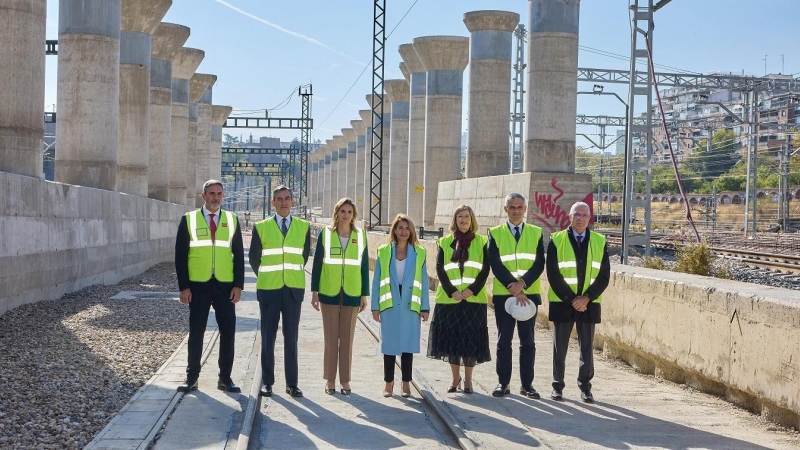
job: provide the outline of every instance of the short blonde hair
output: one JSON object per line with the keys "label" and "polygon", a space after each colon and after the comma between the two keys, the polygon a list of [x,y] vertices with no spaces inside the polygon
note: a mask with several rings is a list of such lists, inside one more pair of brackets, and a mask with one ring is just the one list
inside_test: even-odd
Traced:
{"label": "short blonde hair", "polygon": [[342,206],[346,205],[350,205],[353,209],[353,216],[350,225],[352,231],[357,231],[357,227],[355,226],[355,222],[359,217],[358,211],[356,206],[352,199],[348,198],[342,198],[335,204],[333,212],[331,229],[336,229],[338,226],[338,213]]}
{"label": "short blonde hair", "polygon": [[400,222],[406,222],[410,230],[409,244],[417,246],[419,243],[414,223],[413,222],[410,217],[404,214],[400,213],[394,219],[392,223],[390,228],[388,242],[392,243],[397,241],[395,234],[397,228]]}
{"label": "short blonde hair", "polygon": [[468,211],[470,216],[471,225],[470,226],[470,230],[472,233],[476,233],[478,229],[478,225],[473,210],[468,205],[462,205],[457,207],[454,213],[449,228],[450,233],[455,233],[458,229],[456,221],[458,214],[464,211]]}

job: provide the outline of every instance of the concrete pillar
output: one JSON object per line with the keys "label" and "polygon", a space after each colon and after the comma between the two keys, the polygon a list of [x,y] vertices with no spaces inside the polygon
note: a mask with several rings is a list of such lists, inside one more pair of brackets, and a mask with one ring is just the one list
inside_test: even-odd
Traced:
{"label": "concrete pillar", "polygon": [[55,170],[55,180],[62,183],[79,185],[108,190],[116,190],[119,125],[119,79],[121,8],[121,0],[59,0],[59,32],[57,90],[58,120],[56,130],[57,148]]}
{"label": "concrete pillar", "polygon": [[399,64],[399,68],[406,82],[406,83],[410,85],[410,78],[411,74],[405,62],[400,62]]}
{"label": "concrete pillar", "polygon": [[331,214],[333,207],[338,200],[337,194],[338,186],[338,150],[333,139],[328,139],[326,143],[327,150],[330,156],[330,169],[327,174],[326,183],[326,189],[327,199],[326,203],[328,207],[328,214]]}
{"label": "concrete pillar", "polygon": [[221,180],[221,164],[222,128],[232,111],[232,107],[228,106],[212,105],[211,112],[211,127],[209,153],[209,179]]}
{"label": "concrete pillar", "polygon": [[335,146],[338,152],[338,159],[337,163],[338,169],[338,174],[336,200],[347,197],[346,191],[348,176],[352,176],[354,174],[348,174],[347,167],[347,141],[343,135],[335,135],[334,140]]}
{"label": "concrete pillar", "polygon": [[148,177],[148,197],[164,201],[169,201],[169,178],[172,164],[170,147],[171,139],[172,89],[171,85],[172,73],[172,60],[188,38],[190,34],[190,29],[182,25],[162,22],[156,29],[152,37],[150,80],[149,132]]}
{"label": "concrete pillar", "polygon": [[528,67],[527,82],[528,89],[524,172],[575,173],[575,146],[577,95],[576,88],[577,80],[579,16],[580,1],[546,0],[529,0],[530,14],[527,63]]}
{"label": "concrete pillar", "polygon": [[204,51],[198,49],[182,47],[177,53],[173,62],[172,86],[171,139],[170,151],[172,164],[170,174],[169,201],[173,203],[187,204],[187,170],[189,141],[188,137],[189,125],[189,104],[190,80],[205,56]]}
{"label": "concrete pillar", "polygon": [[324,145],[317,148],[318,158],[318,178],[317,189],[314,193],[316,206],[320,208],[320,213],[322,217],[326,217],[326,212],[324,208],[325,204],[324,199],[324,193],[326,176],[326,172],[328,169],[329,160],[326,161],[325,147]]}
{"label": "concrete pillar", "polygon": [[117,191],[147,197],[148,189],[149,141],[149,123],[152,35],[172,3],[172,0],[122,0],[120,44],[119,91],[119,125],[117,171]]}
{"label": "concrete pillar", "polygon": [[354,174],[355,180],[355,187],[354,200],[360,212],[364,208],[364,176],[366,137],[366,125],[363,120],[354,120],[350,122],[351,126],[356,131],[356,162]]}
{"label": "concrete pillar", "polygon": [[39,178],[43,177],[42,143],[44,130],[45,55],[42,46],[46,36],[45,26],[47,5],[46,0],[16,0],[0,2],[0,86],[0,172],[7,172]]}
{"label": "concrete pillar", "polygon": [[402,79],[384,81],[384,88],[391,103],[391,153],[388,165],[391,169],[391,183],[388,201],[388,216],[386,221],[390,222],[398,213],[406,213],[408,184],[409,114],[409,87],[407,82]]}
{"label": "concrete pillar", "polygon": [[502,11],[475,11],[465,13],[463,20],[470,32],[468,120],[467,149],[465,174],[467,178],[474,178],[508,174],[510,170],[509,159],[509,138],[511,87],[512,32],[519,23],[520,17],[518,13]]}
{"label": "concrete pillar", "polygon": [[205,91],[198,102],[197,148],[197,168],[195,192],[196,206],[200,207],[202,203],[201,193],[203,185],[210,177],[210,156],[211,144],[213,85],[216,80],[217,76],[213,76],[215,80]]}
{"label": "concrete pillar", "polygon": [[[207,135],[202,153],[201,148],[199,122],[199,102],[208,89],[217,79],[216,75],[196,73],[190,78],[190,87],[188,125],[188,140],[186,174],[187,189],[186,194],[186,204],[192,206],[201,206],[203,202],[199,195],[202,190],[202,185],[207,179],[200,182],[199,190],[197,185],[200,173],[201,153],[204,161],[207,165],[210,139]],[[210,109],[210,99],[207,105]],[[210,128],[206,131],[210,134]]]}
{"label": "concrete pillar", "polygon": [[361,187],[363,203],[359,206],[362,218],[368,219],[367,215],[371,206],[371,188],[370,184],[371,180],[371,169],[372,131],[372,110],[359,110],[359,115],[362,119],[364,127],[364,133],[365,137],[364,142],[363,163],[361,166],[361,171],[356,174],[361,182]]}
{"label": "concrete pillar", "polygon": [[424,179],[425,159],[425,127],[426,105],[426,71],[415,52],[412,44],[404,44],[399,46],[398,50],[403,60],[403,65],[409,73],[409,87],[410,91],[409,106],[409,135],[407,197],[406,213],[418,226],[423,224]]}
{"label": "concrete pillar", "polygon": [[461,145],[463,81],[463,72],[468,62],[469,38],[456,36],[427,36],[413,39],[414,49],[427,72],[426,83],[426,115],[423,225],[433,226],[435,216],[439,182],[457,180],[461,175]]}
{"label": "concrete pillar", "polygon": [[304,200],[304,204],[309,208],[309,213],[315,206],[313,196],[318,167],[317,160],[317,155],[313,152],[308,153],[307,172],[307,196]]}
{"label": "concrete pillar", "polygon": [[[387,100],[383,102],[383,122],[382,141],[383,147],[381,159],[382,159],[381,176],[381,223],[387,223],[391,220],[388,217],[389,196],[392,184],[392,172],[390,171],[391,151],[391,103]],[[370,107],[374,108],[374,102],[372,94],[367,94],[366,100]],[[370,162],[371,152],[371,147],[366,160]],[[373,184],[378,181],[374,179]]]}
{"label": "concrete pillar", "polygon": [[341,130],[347,144],[348,153],[346,166],[347,164],[346,196],[354,201],[356,200],[355,189],[355,182],[357,151],[357,136],[356,131],[352,128],[342,128]]}
{"label": "concrete pillar", "polygon": [[324,165],[323,179],[321,184],[322,190],[322,197],[321,202],[322,208],[322,217],[331,217],[332,205],[330,202],[331,198],[331,165],[332,161],[330,147],[327,143],[322,149],[324,153]]}

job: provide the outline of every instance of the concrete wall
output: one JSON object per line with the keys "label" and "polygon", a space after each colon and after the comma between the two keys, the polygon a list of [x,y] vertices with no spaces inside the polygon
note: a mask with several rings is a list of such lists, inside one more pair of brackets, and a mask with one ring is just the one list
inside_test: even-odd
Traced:
{"label": "concrete wall", "polygon": [[[785,426],[800,429],[800,299],[795,291],[727,280],[612,264],[611,282],[603,296],[602,323],[596,327],[595,347],[611,357],[625,361],[642,373],[653,375],[723,397],[727,400]],[[427,249],[427,266],[432,290],[437,285],[435,269],[436,245],[433,240],[425,240],[422,245]],[[542,276],[542,304],[539,310],[538,323],[549,328],[546,276]],[[373,259],[378,246],[386,242],[387,234],[369,232],[369,253]],[[577,353],[571,352],[567,358],[578,358]],[[487,286],[491,287],[491,275]]]}
{"label": "concrete wall", "polygon": [[111,284],[140,273],[157,263],[174,258],[174,244],[177,227],[181,215],[189,209],[185,206],[105,190],[45,181],[30,177],[0,172],[0,185],[5,193],[0,201],[0,226],[4,231],[0,236],[0,314],[23,304],[56,299],[65,294],[93,284]]}

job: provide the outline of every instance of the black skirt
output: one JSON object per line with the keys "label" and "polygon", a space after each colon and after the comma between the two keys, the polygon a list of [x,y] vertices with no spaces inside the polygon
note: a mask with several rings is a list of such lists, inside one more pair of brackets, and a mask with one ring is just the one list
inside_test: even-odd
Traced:
{"label": "black skirt", "polygon": [[428,343],[427,356],[436,359],[440,359],[451,364],[470,367],[484,362],[491,361],[487,320],[487,305],[485,304],[464,301],[454,304],[436,304],[431,322]]}

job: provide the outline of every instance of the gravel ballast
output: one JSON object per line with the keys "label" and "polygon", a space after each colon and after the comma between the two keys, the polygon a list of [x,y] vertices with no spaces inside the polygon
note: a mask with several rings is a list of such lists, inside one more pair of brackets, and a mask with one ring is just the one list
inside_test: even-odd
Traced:
{"label": "gravel ballast", "polygon": [[19,307],[0,316],[0,444],[0,448],[25,449],[80,449],[90,442],[178,347],[188,331],[188,308],[175,300],[158,299],[110,300],[120,291],[178,291],[173,263],[161,263],[139,275],[112,286],[91,286],[53,301],[44,301]]}

